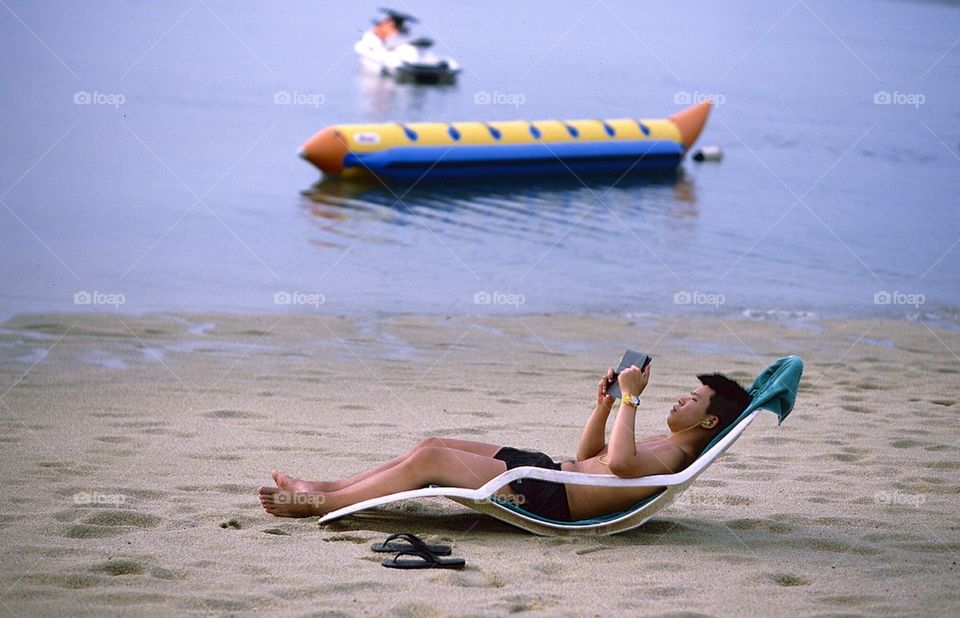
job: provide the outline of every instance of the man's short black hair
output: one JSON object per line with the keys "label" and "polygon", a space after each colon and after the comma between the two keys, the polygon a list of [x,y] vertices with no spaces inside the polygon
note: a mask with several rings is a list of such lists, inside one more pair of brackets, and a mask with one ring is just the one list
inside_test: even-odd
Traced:
{"label": "man's short black hair", "polygon": [[712,374],[701,374],[697,376],[701,383],[711,388],[714,392],[706,413],[719,417],[719,423],[716,429],[718,434],[737,419],[750,403],[752,399],[748,392],[738,383],[722,374],[714,373]]}

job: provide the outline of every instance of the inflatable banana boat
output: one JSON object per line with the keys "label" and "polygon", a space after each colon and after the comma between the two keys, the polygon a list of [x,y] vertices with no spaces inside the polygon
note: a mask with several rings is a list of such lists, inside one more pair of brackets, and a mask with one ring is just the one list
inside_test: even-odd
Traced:
{"label": "inflatable banana boat", "polygon": [[676,168],[705,125],[710,109],[710,102],[704,102],[685,109],[667,119],[556,120],[485,122],[349,124],[329,126],[316,134],[301,147],[300,155],[327,175],[349,178],[372,176],[387,180],[408,181],[558,173],[622,173]]}

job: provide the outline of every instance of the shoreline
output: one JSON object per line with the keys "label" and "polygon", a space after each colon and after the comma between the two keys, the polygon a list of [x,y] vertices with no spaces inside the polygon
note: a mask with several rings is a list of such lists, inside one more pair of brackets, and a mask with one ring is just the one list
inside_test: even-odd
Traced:
{"label": "shoreline", "polygon": [[[417,325],[414,330],[453,324],[458,325],[458,338],[470,330],[498,337],[509,330],[499,326],[524,324],[524,340],[549,350],[551,324],[589,324],[584,341],[578,341],[576,332],[568,333],[566,339],[575,341],[578,351],[588,348],[613,350],[611,361],[615,361],[619,350],[631,346],[612,333],[616,329],[641,333],[650,328],[668,329],[654,344],[669,344],[669,331],[677,324],[716,330],[717,337],[706,336],[693,350],[707,354],[729,354],[759,357],[730,326],[766,332],[779,329],[800,334],[825,334],[838,325],[852,325],[847,341],[894,350],[898,346],[883,333],[894,331],[924,331],[934,337],[957,335],[960,331],[920,321],[877,318],[829,318],[813,315],[716,316],[706,315],[658,316],[638,313],[616,314],[443,315],[404,313],[382,313],[374,316],[322,314],[249,314],[222,312],[167,312],[136,314],[121,314],[101,312],[21,313],[0,324],[0,361],[16,361],[18,345],[35,353],[47,343],[70,335],[126,343],[116,346],[115,353],[129,357],[132,350],[140,350],[142,362],[161,361],[166,353],[187,353],[203,348],[202,341],[215,342],[224,353],[233,348],[254,350],[258,348],[279,350],[278,344],[304,347],[308,343],[319,345],[340,340],[332,325],[345,330],[365,348],[382,346],[385,352],[401,358],[413,353],[411,342],[396,334],[389,334],[390,328]],[[124,368],[126,364],[105,362],[97,363],[105,367]],[[545,324],[542,332],[530,328],[528,324]],[[273,334],[279,338],[275,345],[267,343]],[[301,333],[311,333],[311,339],[300,339]],[[147,344],[151,341],[158,342],[158,348]]]}
{"label": "shoreline", "polygon": [[805,309],[753,308],[682,310],[671,313],[667,312],[613,309],[606,310],[562,311],[523,311],[519,307],[481,312],[450,310],[365,310],[353,312],[337,311],[325,311],[322,304],[313,310],[305,308],[301,311],[261,311],[250,309],[208,310],[151,309],[128,311],[119,307],[103,309],[25,310],[0,313],[0,327],[26,316],[114,316],[120,318],[152,318],[196,316],[222,316],[234,318],[334,318],[372,320],[417,317],[443,319],[459,318],[484,320],[491,319],[554,317],[642,320],[675,319],[727,319],[776,322],[786,325],[824,321],[880,321],[916,323],[953,331],[960,332],[960,306],[943,306],[933,311],[905,311],[901,313],[825,312]]}

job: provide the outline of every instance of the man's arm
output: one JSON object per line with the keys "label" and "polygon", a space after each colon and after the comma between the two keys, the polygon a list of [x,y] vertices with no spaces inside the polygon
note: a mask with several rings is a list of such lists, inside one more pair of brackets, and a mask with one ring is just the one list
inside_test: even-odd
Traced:
{"label": "man's arm", "polygon": [[580,461],[591,458],[599,453],[606,446],[605,435],[605,427],[614,402],[614,398],[606,394],[606,390],[614,375],[614,371],[611,367],[600,381],[597,388],[597,403],[583,429],[577,450],[576,459]]}
{"label": "man's arm", "polygon": [[[621,403],[611,434],[607,463],[611,473],[623,478],[633,478],[650,475],[675,472],[682,466],[684,458],[682,451],[672,445],[660,445],[656,447],[637,449],[635,434],[636,408],[626,403]],[[622,394],[640,395],[649,381],[650,371],[650,364],[642,372],[636,365],[622,371],[618,378]]]}

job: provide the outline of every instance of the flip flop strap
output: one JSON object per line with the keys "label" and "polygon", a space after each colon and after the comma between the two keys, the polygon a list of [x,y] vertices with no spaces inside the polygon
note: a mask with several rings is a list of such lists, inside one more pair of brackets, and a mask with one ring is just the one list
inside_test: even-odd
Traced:
{"label": "flip flop strap", "polygon": [[426,564],[437,565],[441,563],[440,558],[431,552],[421,553],[420,551],[408,550],[404,550],[395,555],[392,561],[395,564],[399,564],[398,559],[404,556],[416,557],[422,559]]}
{"label": "flip flop strap", "polygon": [[[384,548],[393,540],[401,539],[406,541],[419,552],[430,555],[434,560],[439,556],[434,552],[418,537],[411,533],[398,533],[389,536],[383,543]],[[404,550],[404,553],[409,553],[409,550]]]}

